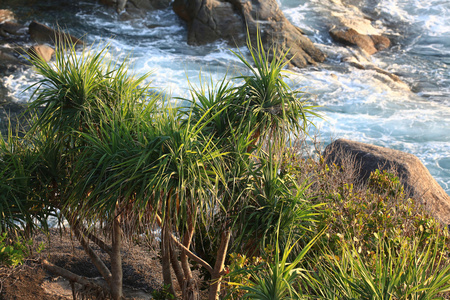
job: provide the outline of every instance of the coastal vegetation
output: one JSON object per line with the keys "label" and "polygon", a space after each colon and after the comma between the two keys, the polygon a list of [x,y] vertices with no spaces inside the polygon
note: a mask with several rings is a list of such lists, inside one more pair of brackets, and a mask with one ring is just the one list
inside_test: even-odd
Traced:
{"label": "coastal vegetation", "polygon": [[[47,269],[98,292],[97,298],[122,299],[122,248],[125,243],[145,243],[150,239],[158,239],[164,287],[153,295],[164,299],[179,296],[183,299],[360,299],[445,299],[450,293],[449,235],[447,230],[406,193],[395,174],[379,171],[372,173],[367,186],[356,185],[355,166],[349,157],[343,165],[327,164],[325,157],[309,155],[308,129],[320,114],[304,92],[291,89],[284,80],[286,54],[273,49],[265,50],[259,39],[256,45],[249,44],[250,57],[235,53],[248,69],[248,74],[198,87],[192,87],[189,99],[178,99],[181,105],[174,105],[171,98],[155,90],[146,80],[151,75],[137,76],[130,74],[126,62],[119,64],[110,59],[108,48],[76,50],[75,45],[65,42],[57,47],[54,62],[48,63],[37,57],[30,60],[42,78],[36,85],[27,113],[30,122],[0,138],[0,257],[2,264],[18,265],[30,254],[26,241],[38,231],[48,231],[49,217],[69,224],[70,229],[104,279],[104,285],[57,267],[42,257],[40,263]],[[107,254],[110,261],[104,262],[90,244],[93,243]]]}

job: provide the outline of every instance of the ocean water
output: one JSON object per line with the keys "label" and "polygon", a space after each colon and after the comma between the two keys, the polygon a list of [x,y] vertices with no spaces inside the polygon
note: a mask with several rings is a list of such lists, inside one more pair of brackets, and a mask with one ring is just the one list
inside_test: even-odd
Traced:
{"label": "ocean water", "polygon": [[[346,138],[405,151],[418,156],[445,190],[450,191],[450,0],[365,0],[281,0],[280,5],[287,18],[304,30],[309,37],[328,57],[325,63],[303,69],[296,69],[289,77],[292,87],[301,89],[308,93],[321,108],[324,119],[314,121],[319,129],[320,139],[325,144],[336,138]],[[200,47],[187,45],[187,26],[169,9],[149,13],[144,19],[129,21],[120,21],[117,15],[95,3],[66,1],[63,9],[45,3],[30,7],[19,6],[14,0],[5,0],[6,6],[15,10],[19,19],[28,22],[34,19],[52,26],[57,23],[74,35],[84,35],[89,43],[109,44],[114,59],[122,60],[128,57],[133,71],[140,74],[151,72],[152,85],[174,96],[188,97],[189,83],[199,85],[201,72],[207,80],[218,81],[226,75],[232,77],[245,72],[245,68],[230,50],[238,51],[223,41]],[[384,33],[391,39],[393,46],[370,57],[354,49],[337,44],[331,40],[328,31],[337,20],[353,20],[369,33]],[[24,88],[39,80],[32,70],[16,72],[5,80],[13,96],[19,101],[29,101],[30,92],[23,93]],[[361,70],[351,66],[344,61],[348,56],[362,63],[374,65],[399,76],[403,83],[394,82],[388,77],[371,70]]]}

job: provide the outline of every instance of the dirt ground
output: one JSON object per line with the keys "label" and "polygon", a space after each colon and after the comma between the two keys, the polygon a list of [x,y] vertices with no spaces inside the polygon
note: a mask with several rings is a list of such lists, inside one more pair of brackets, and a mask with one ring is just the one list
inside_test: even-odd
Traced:
{"label": "dirt ground", "polygon": [[[0,268],[0,300],[11,300],[16,299],[25,300],[29,299],[36,300],[44,299],[51,300],[73,299],[71,286],[68,281],[44,270],[38,262],[38,258],[45,258],[52,263],[79,275],[100,280],[100,275],[83,250],[81,246],[76,240],[72,239],[69,233],[53,230],[48,237],[42,234],[35,237],[34,241],[37,245],[43,241],[46,245],[45,250],[39,254],[36,254],[24,264],[13,269],[4,267]],[[123,274],[124,292],[128,299],[151,299],[150,292],[162,286],[161,267],[156,249],[152,250],[148,247],[127,244],[123,250]],[[101,256],[109,267],[107,256],[103,252]],[[100,254],[99,248],[91,245]]]}

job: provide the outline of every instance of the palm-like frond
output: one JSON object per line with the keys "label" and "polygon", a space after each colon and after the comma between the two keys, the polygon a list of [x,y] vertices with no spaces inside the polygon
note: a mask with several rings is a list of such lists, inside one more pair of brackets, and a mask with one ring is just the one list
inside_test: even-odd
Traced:
{"label": "palm-like frond", "polygon": [[250,71],[251,75],[237,77],[245,82],[237,89],[236,105],[241,106],[241,112],[237,114],[240,118],[245,118],[251,126],[256,129],[256,137],[260,136],[265,137],[269,136],[272,140],[277,138],[285,141],[286,136],[290,134],[296,135],[300,133],[305,133],[307,127],[311,122],[311,117],[315,117],[319,116],[315,110],[315,106],[309,104],[308,101],[303,99],[304,92],[297,90],[293,90],[288,86],[284,80],[283,69],[288,62],[286,58],[287,53],[280,53],[274,48],[266,52],[263,46],[261,39],[257,38],[258,42],[255,48],[249,41],[248,47],[251,55],[251,62],[247,61],[242,53],[234,53],[247,67]]}
{"label": "palm-like frond", "polygon": [[0,213],[1,217],[0,224],[0,231],[7,230],[28,228],[31,229],[38,224],[44,227],[47,225],[46,221],[48,216],[54,214],[54,210],[50,203],[49,199],[41,192],[43,187],[47,184],[46,179],[42,177],[39,169],[42,161],[42,156],[33,144],[33,141],[22,138],[18,136],[12,136],[11,131],[7,138],[0,137]]}
{"label": "palm-like frond", "polygon": [[443,266],[441,261],[444,255],[436,241],[432,240],[420,251],[418,240],[404,241],[396,247],[389,241],[379,238],[377,252],[368,257],[364,257],[355,249],[351,249],[347,245],[343,245],[343,252],[340,258],[328,253],[323,254],[323,260],[317,264],[318,272],[316,292],[325,296],[332,294],[341,299],[440,299],[439,294],[450,291],[450,266]]}

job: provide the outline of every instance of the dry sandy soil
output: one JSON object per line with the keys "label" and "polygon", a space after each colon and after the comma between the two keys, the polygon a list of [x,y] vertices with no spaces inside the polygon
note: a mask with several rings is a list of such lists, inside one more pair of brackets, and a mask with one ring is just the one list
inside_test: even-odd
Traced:
{"label": "dry sandy soil", "polygon": [[[45,299],[52,300],[73,299],[71,286],[68,281],[44,270],[36,261],[40,258],[45,258],[53,264],[67,269],[76,274],[91,278],[98,278],[100,275],[76,240],[72,239],[69,233],[53,230],[48,237],[44,235],[38,235],[33,242],[37,243],[44,242],[46,246],[45,250],[39,254],[34,255],[35,259],[30,259],[23,265],[13,269],[0,266],[0,299],[9,300],[16,299],[25,300],[29,299],[36,300]],[[152,250],[148,247],[133,245],[126,245],[123,250],[123,274],[124,290],[128,299],[151,299],[150,293],[155,289],[161,288],[162,282],[161,268],[156,250]],[[108,264],[107,255],[101,254],[101,256]]]}

